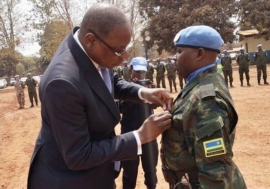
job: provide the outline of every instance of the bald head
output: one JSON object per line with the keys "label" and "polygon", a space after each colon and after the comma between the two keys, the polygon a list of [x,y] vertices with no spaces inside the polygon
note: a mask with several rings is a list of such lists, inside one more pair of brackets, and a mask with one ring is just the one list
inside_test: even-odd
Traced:
{"label": "bald head", "polygon": [[116,6],[111,4],[101,3],[102,4],[97,4],[91,7],[86,13],[82,21],[81,26],[81,32],[85,34],[89,32],[89,28],[97,33],[102,37],[106,37],[113,29],[116,26],[127,24],[129,24],[129,22],[126,17],[124,13],[117,7]]}

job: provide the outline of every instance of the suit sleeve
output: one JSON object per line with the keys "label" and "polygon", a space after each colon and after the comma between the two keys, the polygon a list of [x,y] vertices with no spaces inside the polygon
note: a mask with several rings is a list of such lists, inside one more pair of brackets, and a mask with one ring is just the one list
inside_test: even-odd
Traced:
{"label": "suit sleeve", "polygon": [[128,133],[98,142],[92,141],[89,131],[89,124],[85,112],[85,105],[81,94],[74,85],[67,81],[63,80],[54,80],[47,85],[43,94],[42,105],[44,108],[42,113],[48,118],[53,134],[63,158],[68,167],[72,170],[83,170],[92,168],[106,163],[110,163],[119,160],[131,158],[137,155],[137,145],[135,137],[133,133]]}

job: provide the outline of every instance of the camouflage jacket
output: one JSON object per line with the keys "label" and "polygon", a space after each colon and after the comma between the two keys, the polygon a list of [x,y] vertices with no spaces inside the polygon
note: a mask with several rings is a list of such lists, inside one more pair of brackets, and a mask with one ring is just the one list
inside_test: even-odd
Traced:
{"label": "camouflage jacket", "polygon": [[127,81],[130,80],[131,76],[130,70],[129,66],[124,67],[126,66],[124,66],[122,69],[123,74],[123,78]]}
{"label": "camouflage jacket", "polygon": [[231,97],[223,77],[218,73],[215,66],[201,73],[191,80],[184,88],[174,102],[174,106],[172,127],[163,133],[161,150],[164,155],[163,162],[168,169],[175,171],[198,171],[198,176],[200,184],[200,188],[210,189],[246,189],[245,182],[239,170],[232,160],[233,155],[232,148],[234,142],[235,128],[238,118],[236,111],[235,111]]}
{"label": "camouflage jacket", "polygon": [[169,78],[171,76],[172,77],[176,75],[176,71],[175,64],[171,63],[167,63],[166,65],[167,75]]}
{"label": "camouflage jacket", "polygon": [[221,60],[221,65],[223,66],[223,70],[232,70],[232,61],[230,56],[226,56],[228,57],[222,57]]}
{"label": "camouflage jacket", "polygon": [[28,79],[30,78],[28,78],[25,83],[25,85],[29,86],[28,87],[28,91],[36,91],[36,86],[37,82],[32,78]]}
{"label": "camouflage jacket", "polygon": [[257,65],[265,65],[267,62],[267,58],[266,60],[267,55],[265,51],[261,50],[259,51],[254,54],[254,58]]}
{"label": "camouflage jacket", "polygon": [[157,72],[156,77],[163,77],[166,70],[165,69],[165,65],[164,64],[160,62],[160,63],[155,66],[155,68]]}
{"label": "camouflage jacket", "polygon": [[146,77],[144,78],[149,79],[153,80],[151,79],[153,79],[154,69],[153,65],[149,64],[147,67]]}
{"label": "camouflage jacket", "polygon": [[14,86],[16,90],[17,93],[24,93],[24,87],[25,87],[22,81],[15,81]]}
{"label": "camouflage jacket", "polygon": [[240,53],[237,57],[237,59],[236,60],[239,65],[240,70],[242,68],[248,68],[249,67],[249,63],[250,59],[248,54],[244,53],[245,54]]}

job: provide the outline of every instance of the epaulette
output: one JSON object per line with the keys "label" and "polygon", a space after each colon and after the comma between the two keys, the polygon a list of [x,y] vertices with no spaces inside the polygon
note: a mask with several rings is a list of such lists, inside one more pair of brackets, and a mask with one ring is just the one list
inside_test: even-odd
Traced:
{"label": "epaulette", "polygon": [[209,97],[214,97],[216,96],[214,87],[213,83],[210,79],[204,78],[199,81],[200,89],[200,93],[201,99],[203,99]]}

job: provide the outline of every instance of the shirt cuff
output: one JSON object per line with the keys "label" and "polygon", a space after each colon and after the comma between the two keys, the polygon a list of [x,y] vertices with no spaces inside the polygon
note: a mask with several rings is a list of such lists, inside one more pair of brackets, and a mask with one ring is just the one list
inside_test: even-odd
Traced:
{"label": "shirt cuff", "polygon": [[142,153],[142,148],[140,139],[137,131],[133,131],[133,133],[136,139],[138,151],[137,150],[137,155],[141,155]]}
{"label": "shirt cuff", "polygon": [[141,94],[141,91],[143,87],[139,89],[138,92],[138,97],[146,103],[152,104],[152,102],[150,102],[144,99]]}

